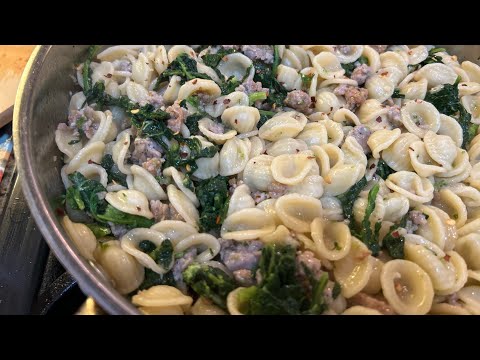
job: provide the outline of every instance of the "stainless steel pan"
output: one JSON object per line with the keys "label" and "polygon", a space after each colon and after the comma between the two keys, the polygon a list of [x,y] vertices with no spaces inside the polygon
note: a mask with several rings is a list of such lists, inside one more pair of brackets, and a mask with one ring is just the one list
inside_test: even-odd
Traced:
{"label": "stainless steel pan", "polygon": [[[15,153],[17,157],[25,195],[33,216],[50,247],[63,265],[77,280],[83,292],[92,297],[106,311],[111,314],[139,314],[135,307],[114,289],[112,285],[99,273],[94,264],[82,258],[60,224],[50,201],[64,191],[60,176],[60,170],[62,166],[61,154],[57,148],[54,139],[54,134],[57,124],[66,120],[70,95],[76,88],[74,82],[74,65],[82,62],[86,55],[87,46],[38,46],[32,54],[21,79],[15,103],[14,122],[14,135]],[[480,63],[480,45],[473,46],[445,46],[452,54],[456,54],[460,61],[467,59],[476,63]]]}

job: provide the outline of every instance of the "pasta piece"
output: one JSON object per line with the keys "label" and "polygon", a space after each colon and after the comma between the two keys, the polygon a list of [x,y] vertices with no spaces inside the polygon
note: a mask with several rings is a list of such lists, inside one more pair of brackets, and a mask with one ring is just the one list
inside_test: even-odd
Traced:
{"label": "pasta piece", "polygon": [[351,246],[351,235],[348,226],[340,222],[331,222],[323,220],[320,218],[315,218],[311,224],[311,235],[316,247],[316,252],[322,258],[333,261],[337,261],[345,257],[349,253]]}
{"label": "pasta piece", "polygon": [[457,78],[457,75],[454,70],[450,67],[442,63],[434,63],[425,65],[418,70],[413,78],[417,81],[421,79],[426,79],[428,82],[428,88],[430,89],[439,85],[448,84],[454,84]]}
{"label": "pasta piece", "polygon": [[[442,167],[442,165],[437,163],[431,158],[427,152],[425,143],[421,141],[417,141],[410,144],[408,151],[410,156],[411,164],[418,175],[425,178],[435,175],[439,173],[446,172],[446,169]],[[455,151],[456,154],[456,148]]]}
{"label": "pasta piece", "polygon": [[342,105],[345,105],[340,100],[333,92],[327,91],[320,91],[322,90],[318,91],[315,97],[315,109],[317,112],[324,113],[328,115],[333,115],[338,110],[339,110]]}
{"label": "pasta piece", "polygon": [[179,241],[175,246],[175,252],[182,252],[194,246],[199,246],[206,249],[196,257],[196,261],[201,263],[206,262],[211,260],[219,253],[221,246],[217,238],[212,235],[205,233],[197,233],[189,236]]}
{"label": "pasta piece", "polygon": [[[127,155],[130,145],[130,137],[131,133],[130,130],[126,130],[118,135],[117,140],[115,144],[112,149],[112,158],[115,163],[118,167],[121,172],[128,175],[132,174],[131,170],[131,166],[125,164]],[[99,162],[101,161],[96,161]]]}
{"label": "pasta piece", "polygon": [[[427,102],[418,100],[419,101],[414,101],[410,100],[405,103],[401,110],[402,122],[409,132],[421,138],[423,138],[429,130],[435,133],[440,129],[440,115],[437,109],[431,104]],[[429,65],[435,65],[434,63]]]}
{"label": "pasta piece", "polygon": [[88,260],[94,260],[94,253],[97,246],[97,241],[95,236],[91,230],[85,224],[72,222],[68,216],[64,216],[62,219],[62,225],[70,238],[72,240],[80,254]]}
{"label": "pasta piece", "polygon": [[428,82],[426,79],[422,79],[418,81],[413,81],[409,82],[404,85],[399,87],[400,93],[404,95],[405,99],[412,100],[424,100],[427,92],[428,86]]}
{"label": "pasta piece", "polygon": [[322,216],[322,205],[320,200],[308,196],[297,194],[287,194],[276,200],[275,207],[276,213],[284,225],[290,229],[300,233],[306,232],[310,232],[310,223],[316,218]]}
{"label": "pasta piece", "polygon": [[236,187],[230,199],[227,215],[228,216],[234,213],[243,209],[251,208],[255,208],[255,202],[251,195],[249,187],[245,184],[243,184],[237,187]]}
{"label": "pasta piece", "polygon": [[167,186],[167,192],[168,198],[171,204],[184,220],[191,225],[198,228],[199,213],[192,201],[181,191],[177,189],[174,185],[171,184]]}
{"label": "pasta piece", "polygon": [[344,108],[340,108],[342,109],[339,109],[335,112],[333,117],[333,121],[337,122],[343,125],[352,125],[356,126],[361,125],[361,123],[357,115],[350,110]]}
{"label": "pasta piece", "polygon": [[440,190],[432,203],[435,206],[446,212],[446,213],[451,219],[455,220],[455,226],[458,228],[462,227],[467,221],[467,208],[460,197],[453,192],[449,188],[444,188]]}
{"label": "pasta piece", "polygon": [[220,72],[225,78],[229,78],[233,76],[240,81],[247,75],[247,72],[252,65],[252,60],[247,57],[241,53],[237,52],[237,53],[230,54],[223,57],[219,64],[217,68]]}
{"label": "pasta piece", "polygon": [[295,138],[304,128],[307,122],[307,118],[303,114],[294,112],[290,112],[286,113],[280,113],[268,120],[260,127],[259,132],[259,137],[265,140],[272,141],[277,141],[284,138]]}
{"label": "pasta piece", "polygon": [[480,315],[480,286],[469,286],[457,291],[457,295],[462,302],[464,302],[464,308],[472,314],[476,315]]}
{"label": "pasta piece", "polygon": [[300,75],[297,70],[291,67],[280,64],[277,69],[277,79],[284,87],[288,91],[297,90],[301,89],[302,85],[302,80]]}
{"label": "pasta piece", "polygon": [[161,75],[167,68],[169,63],[167,51],[165,47],[163,46],[158,46],[155,52],[154,59],[153,61],[154,67],[158,75]]}
{"label": "pasta piece", "polygon": [[330,196],[323,196],[321,199],[323,216],[326,220],[335,221],[343,221],[343,209],[340,201],[336,197]]}
{"label": "pasta piece", "polygon": [[340,63],[345,64],[352,63],[359,59],[363,52],[364,47],[361,45],[347,45],[342,48],[341,52],[338,47],[336,48],[334,53],[340,62]]}
{"label": "pasta piece", "polygon": [[386,263],[383,267],[380,279],[381,281],[383,294],[396,313],[403,315],[422,315],[428,313],[433,303],[434,292],[431,280],[427,273],[419,266],[411,261],[396,259]]}
{"label": "pasta piece", "polygon": [[256,126],[260,118],[260,114],[257,108],[249,106],[244,106],[239,105],[228,108],[224,111],[221,116],[223,123],[236,130],[240,134],[249,132],[253,130]]}
{"label": "pasta piece", "polygon": [[128,294],[137,289],[143,281],[145,272],[143,266],[137,262],[135,258],[123,250],[120,245],[120,241],[114,240],[103,243],[95,253],[95,258],[102,268],[113,282],[114,286],[120,294]]}
{"label": "pasta piece", "polygon": [[243,171],[246,165],[249,160],[249,156],[250,150],[245,141],[234,137],[234,138],[227,140],[220,152],[220,166],[219,170],[220,175],[224,176],[228,176],[235,175]]}
{"label": "pasta piece", "polygon": [[451,137],[457,147],[461,147],[463,140],[463,132],[461,127],[457,120],[449,116],[440,113],[440,127],[437,133],[439,135],[445,135]]}
{"label": "pasta piece", "polygon": [[61,128],[57,128],[55,131],[55,141],[57,146],[60,151],[66,155],[65,162],[67,163],[81,150],[83,146],[81,141],[79,141],[78,135],[73,134],[75,130],[66,126]]}
{"label": "pasta piece", "polygon": [[458,291],[463,288],[466,283],[468,278],[468,274],[467,265],[465,261],[456,251],[450,251],[446,253],[448,257],[448,262],[453,266],[455,275],[455,280],[453,285],[449,288],[443,291],[437,290],[435,294],[442,295],[449,295],[454,293]]}
{"label": "pasta piece", "polygon": [[319,166],[321,176],[325,177],[332,168],[337,165],[343,165],[344,161],[344,155],[343,151],[335,145],[331,144],[325,144],[321,146],[312,146],[311,148],[316,158],[317,163]]}
{"label": "pasta piece", "polygon": [[146,218],[151,219],[154,217],[149,208],[149,203],[147,197],[142,192],[135,190],[120,190],[122,191],[106,193],[105,200],[111,205],[117,209],[125,213],[135,215],[142,216]]}
{"label": "pasta piece", "polygon": [[377,258],[373,258],[372,271],[372,272],[369,279],[367,285],[361,291],[365,293],[374,295],[377,294],[381,291],[381,283],[380,278],[381,274],[384,264],[381,260]]}
{"label": "pasta piece", "polygon": [[459,83],[458,86],[459,92],[459,96],[462,97],[468,95],[473,95],[480,92],[480,84],[476,82],[471,82],[467,80],[468,81],[463,80],[465,81]]}
{"label": "pasta piece", "polygon": [[136,258],[139,263],[153,271],[159,274],[164,274],[169,271],[174,262],[167,268],[165,268],[156,263],[155,260],[146,253],[140,250],[139,245],[143,240],[148,240],[155,244],[158,247],[167,239],[164,234],[152,229],[137,228],[129,231],[120,239],[121,246],[124,251]]}
{"label": "pasta piece", "polygon": [[139,191],[144,193],[148,200],[166,200],[167,196],[165,192],[158,182],[152,174],[142,167],[137,165],[132,165],[130,169],[133,176],[133,183],[131,189]]}
{"label": "pasta piece", "polygon": [[324,182],[322,177],[319,175],[307,175],[301,182],[295,185],[287,187],[287,193],[296,193],[306,195],[315,198],[320,199],[322,196],[324,191],[323,186]]}
{"label": "pasta piece", "polygon": [[199,297],[198,299],[192,307],[191,310],[191,314],[194,315],[227,315],[227,313],[219,307],[215,305],[209,300],[204,297]]}
{"label": "pasta piece", "polygon": [[70,174],[78,170],[82,166],[89,163],[89,161],[97,163],[100,163],[103,155],[103,152],[105,148],[105,144],[102,142],[93,142],[95,143],[90,143],[81,149],[70,161],[65,168],[65,174]]}
{"label": "pasta piece", "polygon": [[228,140],[234,138],[237,133],[237,130],[230,130],[225,133],[219,133],[213,132],[209,129],[217,125],[214,121],[208,118],[204,118],[198,121],[198,126],[201,133],[210,140],[216,144],[220,145],[224,144]]}
{"label": "pasta piece", "polygon": [[[301,132],[297,135],[296,140],[302,141],[304,143],[309,147],[313,145],[320,145],[328,143],[328,137],[327,130],[324,124],[317,122],[307,123]],[[294,140],[292,139],[282,139],[274,143],[274,146],[278,143],[283,140]],[[279,147],[281,145],[277,145]]]}
{"label": "pasta piece", "polygon": [[194,50],[190,47],[186,45],[176,45],[171,47],[168,51],[168,59],[170,63],[174,61],[178,56],[184,53],[188,55],[189,57],[196,58],[196,54]]}
{"label": "pasta piece", "polygon": [[163,175],[172,178],[176,186],[181,190],[197,208],[200,204],[195,193],[184,185],[185,175],[173,167],[172,166],[167,168],[163,170]]}
{"label": "pasta piece", "polygon": [[286,138],[282,139],[272,143],[267,146],[266,153],[271,156],[276,157],[285,154],[296,154],[303,151],[308,150],[308,145],[302,140],[298,139]]}
{"label": "pasta piece", "polygon": [[92,178],[100,182],[105,188],[107,187],[108,179],[108,175],[106,171],[102,166],[95,164],[87,164],[89,163],[82,165],[77,171],[83,175],[88,179],[92,179]]}
{"label": "pasta piece", "polygon": [[[324,178],[325,183],[324,188],[324,194],[328,196],[336,196],[344,193],[357,182],[357,179],[362,177],[362,175],[365,171],[365,167],[361,164],[336,164],[327,174]],[[432,191],[432,197],[433,195],[433,189]]]}
{"label": "pasta piece", "polygon": [[249,157],[249,159],[256,157],[266,152],[266,148],[265,141],[259,137],[258,136],[254,136],[250,138],[251,146]]}
{"label": "pasta piece", "polygon": [[315,68],[321,78],[326,79],[331,79],[335,77],[340,77],[344,75],[345,71],[341,66],[340,62],[336,56],[332,53],[323,51],[317,54],[311,59],[313,67]]}
{"label": "pasta piece", "polygon": [[288,154],[280,155],[274,158],[271,164],[271,173],[273,178],[281,184],[290,185],[296,185],[303,181],[304,179],[311,170],[314,163],[315,163],[314,159],[311,159],[309,153],[301,153],[297,154]]}
{"label": "pasta piece", "polygon": [[468,269],[476,270],[480,270],[480,233],[471,233],[459,238],[456,243],[455,249],[463,258],[468,266]]}
{"label": "pasta piece", "polygon": [[163,94],[163,98],[164,102],[168,105],[173,104],[178,97],[181,86],[181,77],[176,75],[175,75],[171,77],[169,82]]}
{"label": "pasta piece", "polygon": [[148,290],[140,290],[137,294],[132,297],[132,303],[137,306],[148,307],[159,307],[182,306],[189,306],[193,303],[193,299],[191,297],[184,295],[181,291],[174,287],[166,285],[158,285],[150,287]]}
{"label": "pasta piece", "polygon": [[239,287],[229,293],[227,297],[227,308],[230,315],[243,315],[240,311],[240,306],[238,298],[238,293],[244,289],[246,289],[243,287]]}
{"label": "pasta piece", "polygon": [[395,83],[386,77],[375,75],[368,78],[365,84],[365,88],[368,90],[369,98],[375,99],[382,103],[392,96],[395,89]]}
{"label": "pasta piece", "polygon": [[227,239],[241,241],[256,239],[269,234],[275,231],[275,223],[273,217],[264,211],[256,208],[250,208],[246,209],[243,209],[234,213],[226,218],[221,227],[221,234],[222,238]]}
{"label": "pasta piece", "polygon": [[217,98],[221,95],[221,91],[219,87],[215,82],[211,80],[201,79],[195,79],[186,82],[181,86],[179,90],[177,99],[179,102],[187,98],[187,97],[201,93],[209,96],[213,98]]}
{"label": "pasta piece", "polygon": [[336,280],[341,286],[341,294],[348,299],[361,291],[367,284],[373,270],[373,259],[370,255],[371,253],[363,243],[354,237],[351,237],[351,248],[347,256],[335,262],[333,272]]}
{"label": "pasta piece", "polygon": [[369,147],[372,151],[373,158],[380,159],[380,152],[386,149],[390,146],[400,137],[401,133],[400,129],[395,129],[393,130],[380,130],[373,133],[368,139],[367,143]]}
{"label": "pasta piece", "polygon": [[480,83],[480,66],[470,61],[463,61],[461,65],[462,69],[467,73],[470,80],[471,81],[478,83]]}
{"label": "pasta piece", "polygon": [[412,172],[404,171],[399,171],[390,175],[389,175],[385,183],[388,188],[408,198],[412,202],[425,203],[432,200],[434,188],[430,181],[424,178],[419,177],[418,175]]}
{"label": "pasta piece", "polygon": [[215,118],[220,117],[225,110],[226,109],[236,106],[249,106],[249,99],[247,94],[243,92],[235,91],[225,96],[218,97],[212,104],[205,105],[205,111],[211,116]]}
{"label": "pasta piece", "polygon": [[377,310],[362,306],[352,306],[344,311],[341,315],[384,315],[380,312],[378,311]]}
{"label": "pasta piece", "polygon": [[260,155],[253,158],[248,161],[244,169],[243,176],[243,180],[245,184],[247,184],[252,191],[258,190],[263,191],[267,191],[268,187],[274,180],[271,171],[271,165],[274,158],[273,156],[265,155]]}

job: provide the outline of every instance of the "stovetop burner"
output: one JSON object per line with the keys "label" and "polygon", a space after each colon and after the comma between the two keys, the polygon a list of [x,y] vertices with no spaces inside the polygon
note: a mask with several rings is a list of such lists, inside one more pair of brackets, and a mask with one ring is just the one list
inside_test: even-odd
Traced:
{"label": "stovetop burner", "polygon": [[65,271],[48,247],[36,225],[32,217],[21,188],[21,181],[16,170],[15,160],[12,153],[0,185],[0,314],[56,314],[61,315],[74,314],[79,308],[86,298],[82,293],[73,277]]}

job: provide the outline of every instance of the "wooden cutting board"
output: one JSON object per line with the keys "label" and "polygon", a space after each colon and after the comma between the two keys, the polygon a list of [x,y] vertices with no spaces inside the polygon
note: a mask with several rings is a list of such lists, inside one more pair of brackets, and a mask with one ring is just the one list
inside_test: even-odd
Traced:
{"label": "wooden cutting board", "polygon": [[24,68],[35,46],[33,45],[0,45],[0,114],[14,104],[18,84]]}

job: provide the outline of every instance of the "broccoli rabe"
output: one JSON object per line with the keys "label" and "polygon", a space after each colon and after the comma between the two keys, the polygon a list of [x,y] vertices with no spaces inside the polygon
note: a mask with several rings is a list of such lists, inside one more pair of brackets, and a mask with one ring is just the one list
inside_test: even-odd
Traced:
{"label": "broccoli rabe", "polygon": [[183,272],[183,281],[189,286],[199,295],[211,300],[215,304],[224,309],[226,309],[226,298],[228,294],[236,288],[235,280],[224,272],[223,270],[203,264],[194,263],[187,267]]}

